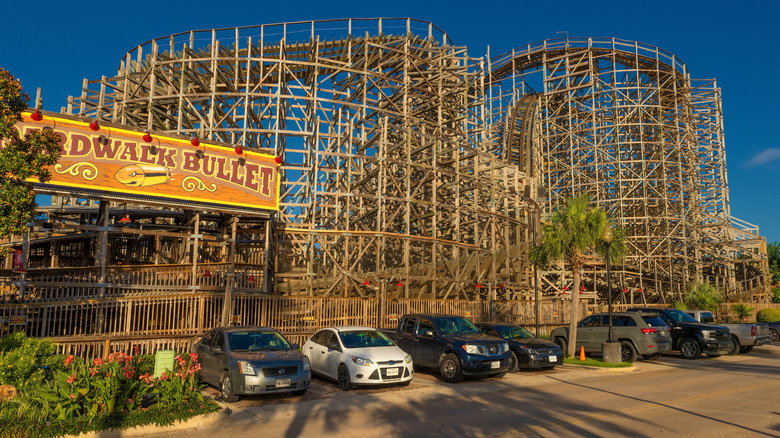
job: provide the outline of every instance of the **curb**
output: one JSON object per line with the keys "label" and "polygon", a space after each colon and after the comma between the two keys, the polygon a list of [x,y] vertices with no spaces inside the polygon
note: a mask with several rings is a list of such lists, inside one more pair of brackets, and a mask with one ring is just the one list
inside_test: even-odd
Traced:
{"label": "curb", "polygon": [[66,438],[114,438],[137,437],[147,436],[172,431],[177,431],[191,429],[195,430],[208,428],[218,422],[228,418],[233,412],[222,403],[215,401],[222,409],[217,412],[199,415],[186,420],[177,422],[166,426],[159,426],[154,424],[125,429],[112,429],[82,433],[78,435],[66,435]]}
{"label": "curb", "polygon": [[604,372],[619,373],[626,373],[631,372],[638,371],[638,367],[634,364],[628,367],[603,367],[582,365],[562,364],[557,366],[572,370],[580,369],[596,371]]}

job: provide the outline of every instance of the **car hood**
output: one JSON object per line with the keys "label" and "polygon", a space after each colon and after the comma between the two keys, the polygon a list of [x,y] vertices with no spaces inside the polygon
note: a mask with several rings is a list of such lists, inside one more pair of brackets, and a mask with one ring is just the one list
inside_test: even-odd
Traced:
{"label": "car hood", "polygon": [[708,323],[692,322],[680,322],[677,324],[681,327],[685,327],[697,329],[702,330],[728,330],[728,328],[717,324]]}
{"label": "car hood", "polygon": [[524,345],[530,348],[536,349],[545,348],[558,348],[557,344],[543,339],[537,338],[527,338],[525,339],[512,339],[508,340],[510,346],[517,346]]}
{"label": "car hood", "polygon": [[467,343],[494,344],[498,344],[506,342],[505,340],[488,335],[480,333],[469,333],[467,334],[460,334],[448,335],[442,336],[448,339],[458,342]]}
{"label": "car hood", "polygon": [[281,351],[263,350],[264,351],[241,352],[230,352],[234,359],[256,363],[283,362],[291,362],[299,363],[304,356],[296,350],[285,350]]}
{"label": "car hood", "polygon": [[392,360],[395,361],[403,361],[407,354],[397,346],[386,346],[384,347],[373,347],[353,348],[345,349],[344,354],[353,356],[357,356],[368,359],[374,362],[384,362]]}

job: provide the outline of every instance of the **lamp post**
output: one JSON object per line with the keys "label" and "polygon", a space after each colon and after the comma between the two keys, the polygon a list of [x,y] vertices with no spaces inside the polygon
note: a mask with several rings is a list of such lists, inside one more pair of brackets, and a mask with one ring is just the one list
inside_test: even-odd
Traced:
{"label": "lamp post", "polygon": [[366,273],[366,277],[362,285],[365,286],[370,286],[369,277],[373,275],[375,280],[381,284],[378,290],[379,310],[379,323],[378,325],[380,328],[384,326],[384,322],[386,315],[386,284],[395,280],[398,279],[396,286],[403,287],[401,276],[397,274],[393,274],[389,277],[380,277],[372,272]]}
{"label": "lamp post", "polygon": [[607,273],[607,284],[608,306],[608,336],[607,343],[614,343],[613,335],[612,306],[611,281],[611,256],[610,251],[611,245],[614,235],[611,228],[608,224],[603,231],[601,238],[606,243],[607,249],[606,263]]}
{"label": "lamp post", "polygon": [[[534,187],[527,185],[524,189],[524,199],[532,204],[534,208],[530,211],[532,224],[532,232],[533,246],[536,247],[537,243],[537,222],[541,209],[539,203],[546,202],[546,187],[540,185],[536,187],[533,196],[531,192]],[[539,301],[538,278],[537,266],[535,264],[533,267],[534,282],[535,310],[535,333],[536,337],[539,337],[539,316],[540,310]]]}

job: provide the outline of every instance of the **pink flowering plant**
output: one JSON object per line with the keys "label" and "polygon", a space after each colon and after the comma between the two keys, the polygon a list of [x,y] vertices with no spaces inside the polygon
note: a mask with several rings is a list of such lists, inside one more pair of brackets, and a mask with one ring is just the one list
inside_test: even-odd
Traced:
{"label": "pink flowering plant", "polygon": [[197,354],[191,353],[187,358],[180,355],[175,356],[174,370],[168,370],[157,380],[154,392],[160,403],[172,403],[181,402],[193,396],[200,400],[204,399],[199,391],[204,385],[199,379],[197,373],[201,368]]}

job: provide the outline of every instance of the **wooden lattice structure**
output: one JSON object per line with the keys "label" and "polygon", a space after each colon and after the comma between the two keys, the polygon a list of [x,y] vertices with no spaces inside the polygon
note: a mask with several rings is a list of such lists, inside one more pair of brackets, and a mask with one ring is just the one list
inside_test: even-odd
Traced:
{"label": "wooden lattice structure", "polygon": [[[387,299],[477,299],[488,290],[507,300],[532,297],[534,281],[526,258],[535,219],[562,205],[567,197],[587,192],[630,236],[630,252],[624,265],[612,268],[619,280],[615,289],[642,290],[641,300],[669,302],[692,281],[705,280],[735,295],[764,297],[766,268],[765,243],[755,227],[730,217],[720,93],[714,81],[691,80],[686,66],[669,53],[642,44],[611,39],[545,41],[496,57],[473,58],[432,24],[410,19],[347,19],[186,32],[153,40],[126,53],[115,76],[84,82],[81,96],[69,100],[66,113],[160,133],[179,134],[266,151],[283,156],[280,212],[268,220],[248,219],[232,214],[187,212],[184,218],[148,222],[177,228],[145,245],[172,249],[167,263],[193,263],[190,279],[193,289],[209,264],[229,263],[231,279],[242,264],[264,278],[255,291],[288,296],[365,297],[385,295]],[[595,258],[584,273],[588,293],[606,294],[604,266]],[[543,296],[554,299],[569,281],[564,270],[542,273]],[[211,229],[215,238],[190,241],[188,235],[199,235]],[[135,263],[163,263],[150,252]],[[540,186],[546,187],[550,198],[540,203]]]}

